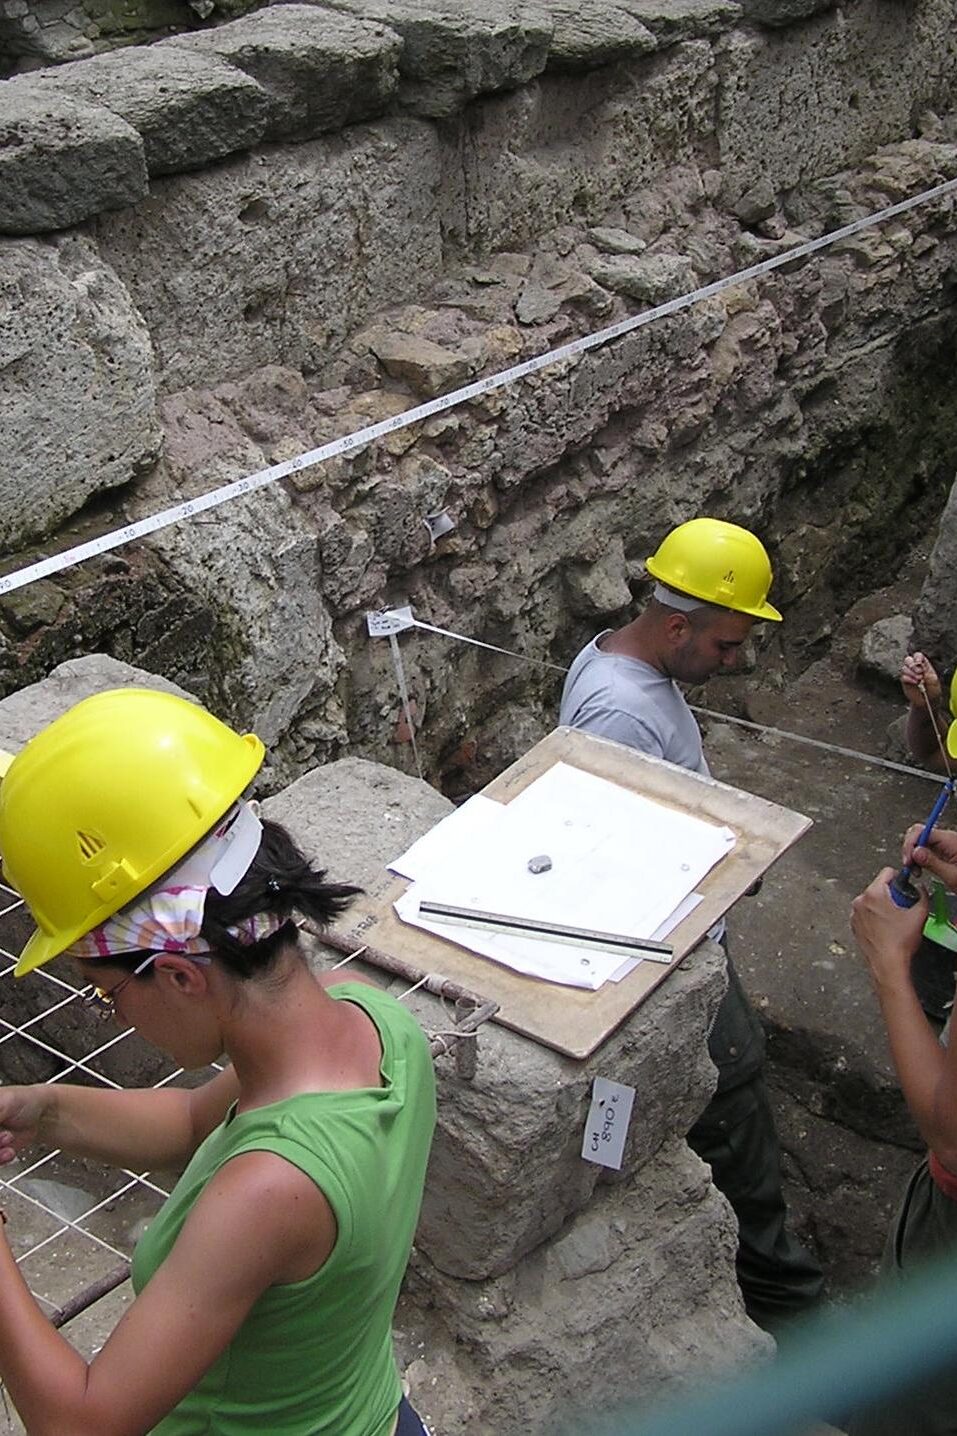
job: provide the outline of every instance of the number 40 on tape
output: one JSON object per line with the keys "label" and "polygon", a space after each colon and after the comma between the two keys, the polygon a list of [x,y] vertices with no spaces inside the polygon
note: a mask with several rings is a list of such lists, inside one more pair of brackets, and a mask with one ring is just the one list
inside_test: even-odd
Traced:
{"label": "number 40 on tape", "polygon": [[635,1088],[597,1076],[593,1082],[592,1099],[586,1122],[581,1155],[587,1161],[620,1171],[635,1093]]}

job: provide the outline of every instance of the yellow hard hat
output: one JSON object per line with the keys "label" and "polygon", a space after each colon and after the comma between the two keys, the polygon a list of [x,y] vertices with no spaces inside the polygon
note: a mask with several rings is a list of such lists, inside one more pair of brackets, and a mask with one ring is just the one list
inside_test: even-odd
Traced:
{"label": "yellow hard hat", "polygon": [[[949,726],[946,737],[946,745],[949,756],[957,759],[957,721],[953,721]],[[949,692],[949,705],[952,716],[957,720],[957,669],[951,680]]]}
{"label": "yellow hard hat", "polygon": [[646,563],[647,572],[662,584],[680,593],[760,619],[780,621],[783,615],[766,600],[772,581],[771,564],[764,546],[754,534],[738,525],[717,519],[703,517],[688,521],[670,532]]}
{"label": "yellow hard hat", "polygon": [[141,894],[196,845],[239,797],[261,766],[265,747],[255,734],[240,736],[204,709],[177,696],[146,689],[130,688],[106,691],[83,700],[38,733],[12,760],[0,784],[0,852],[5,880],[21,894],[37,925],[14,970],[19,977],[48,961]]}

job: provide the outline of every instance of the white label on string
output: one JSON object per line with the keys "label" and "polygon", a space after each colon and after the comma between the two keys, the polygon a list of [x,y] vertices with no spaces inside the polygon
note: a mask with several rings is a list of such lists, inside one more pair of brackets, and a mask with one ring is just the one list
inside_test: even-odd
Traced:
{"label": "white label on string", "polygon": [[369,637],[386,637],[412,628],[416,625],[410,605],[396,609],[389,609],[367,613],[366,618]]}
{"label": "white label on string", "polygon": [[593,1084],[592,1099],[586,1123],[581,1155],[587,1161],[617,1170],[621,1169],[624,1148],[635,1095],[635,1088],[607,1079],[596,1077]]}

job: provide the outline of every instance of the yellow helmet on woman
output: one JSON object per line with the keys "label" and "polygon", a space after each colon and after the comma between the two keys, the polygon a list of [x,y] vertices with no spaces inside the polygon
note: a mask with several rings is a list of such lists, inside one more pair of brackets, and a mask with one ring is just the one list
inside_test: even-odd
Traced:
{"label": "yellow helmet on woman", "polygon": [[201,707],[177,696],[146,689],[128,688],[108,691],[86,698],[39,732],[10,762],[0,784],[0,852],[5,880],[22,896],[37,925],[16,966],[18,977],[53,958],[141,894],[203,839],[246,788],[262,764],[265,747],[255,734],[239,735]]}
{"label": "yellow helmet on woman", "polygon": [[769,556],[761,541],[747,529],[726,521],[703,517],[691,520],[672,530],[661,543],[655,554],[646,561],[646,569],[657,581],[675,592],[764,620],[781,621],[782,614],[766,600],[773,578]]}

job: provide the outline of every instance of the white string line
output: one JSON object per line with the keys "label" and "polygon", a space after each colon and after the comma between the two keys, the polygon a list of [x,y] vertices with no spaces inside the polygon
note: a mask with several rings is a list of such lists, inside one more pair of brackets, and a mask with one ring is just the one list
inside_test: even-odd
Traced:
{"label": "white string line", "polygon": [[353,453],[380,438],[489,393],[617,339],[734,287],[758,278],[957,190],[957,179],[952,179],[739,271],[552,350],[405,411],[221,487],[9,573],[0,579],[1,595],[210,510],[344,453]]}
{"label": "white string line", "polygon": [[794,733],[769,725],[765,725],[694,705],[690,705],[695,713],[752,730],[869,763],[905,775],[932,781],[940,786],[943,780],[942,775],[825,741]]}
{"label": "white string line", "polygon": [[[567,673],[567,668],[549,661],[516,652],[434,625],[412,618],[412,626],[416,628],[507,656],[518,658],[561,673]],[[391,634],[389,638],[395,640],[395,635]]]}
{"label": "white string line", "polygon": [[[743,728],[819,749],[903,774],[931,781],[939,785],[942,780],[941,775],[905,764],[825,741],[694,705],[689,705],[693,712],[705,717],[739,726]],[[426,623],[405,614],[403,618],[403,630],[414,628],[445,637],[451,640],[486,648],[524,663],[528,663],[567,674],[568,668],[537,657],[483,642],[451,630]],[[383,610],[383,614],[388,615],[391,610]],[[389,638],[395,640],[395,635],[391,634]],[[402,682],[406,678],[403,669]]]}
{"label": "white string line", "polygon": [[344,957],[337,962],[331,965],[329,971],[334,971],[346,965],[359,957],[367,951],[367,945],[364,945],[354,952]]}
{"label": "white string line", "polygon": [[403,1001],[412,995],[431,979],[432,974],[426,973],[415,983],[397,997],[397,1001]]}

